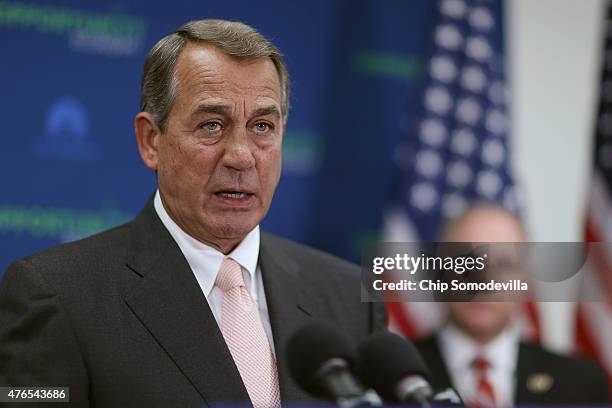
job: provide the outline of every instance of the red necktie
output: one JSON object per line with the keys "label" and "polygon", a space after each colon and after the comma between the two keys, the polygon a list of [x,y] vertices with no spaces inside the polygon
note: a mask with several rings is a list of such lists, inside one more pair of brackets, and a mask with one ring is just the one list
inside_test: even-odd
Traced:
{"label": "red necktie", "polygon": [[487,376],[487,372],[491,365],[488,360],[487,360],[481,356],[477,356],[472,363],[472,368],[474,371],[476,381],[475,398],[469,405],[476,408],[491,407],[496,405],[495,391]]}

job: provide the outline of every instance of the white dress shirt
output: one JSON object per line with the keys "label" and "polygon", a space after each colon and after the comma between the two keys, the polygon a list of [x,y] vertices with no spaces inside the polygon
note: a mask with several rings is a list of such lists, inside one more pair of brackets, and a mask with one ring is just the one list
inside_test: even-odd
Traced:
{"label": "white dress shirt", "polygon": [[239,263],[242,269],[245,284],[255,306],[258,310],[263,327],[273,353],[275,352],[267,304],[263,284],[261,271],[258,265],[258,260],[260,244],[260,236],[259,225],[254,228],[231,253],[225,255],[214,248],[206,245],[187,234],[173,221],[166,211],[162,202],[158,189],[154,198],[154,208],[162,222],[178,245],[186,259],[197,280],[215,318],[221,328],[223,297],[223,291],[215,286],[216,278],[223,260],[229,257]]}
{"label": "white dress shirt", "polygon": [[455,326],[448,324],[439,333],[439,345],[443,359],[449,371],[451,382],[465,401],[474,401],[478,384],[476,373],[471,364],[477,356],[483,357],[490,363],[490,367],[487,371],[487,378],[493,387],[496,400],[496,406],[505,407],[513,406],[514,400],[514,392],[516,385],[515,369],[518,356],[519,334],[517,328],[509,327],[484,346],[476,342]]}

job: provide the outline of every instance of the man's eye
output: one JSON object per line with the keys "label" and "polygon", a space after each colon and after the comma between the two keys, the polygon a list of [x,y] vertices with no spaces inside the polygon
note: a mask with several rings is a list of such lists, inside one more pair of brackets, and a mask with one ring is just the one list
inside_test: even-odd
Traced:
{"label": "man's eye", "polygon": [[272,129],[272,127],[270,124],[261,122],[263,123],[259,123],[255,124],[255,130],[260,133],[266,132]]}
{"label": "man's eye", "polygon": [[200,127],[210,132],[215,132],[221,130],[221,124],[218,122],[207,122],[203,124]]}

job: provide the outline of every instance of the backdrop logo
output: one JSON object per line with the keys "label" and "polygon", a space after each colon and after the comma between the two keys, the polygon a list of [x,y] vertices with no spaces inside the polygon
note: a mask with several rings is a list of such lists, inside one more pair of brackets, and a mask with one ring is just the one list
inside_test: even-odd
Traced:
{"label": "backdrop logo", "polygon": [[0,27],[13,27],[51,34],[64,35],[68,37],[70,47],[76,50],[112,56],[122,56],[133,55],[139,52],[142,47],[146,32],[145,19],[124,14],[96,12],[64,6],[34,4],[23,2],[8,2],[0,0]]}
{"label": "backdrop logo", "polygon": [[372,76],[391,79],[399,79],[411,83],[421,78],[423,74],[422,62],[415,56],[377,50],[361,50],[355,56],[353,60],[353,64],[357,71],[364,75]]}
{"label": "backdrop logo", "polygon": [[117,210],[82,210],[70,208],[63,208],[17,205],[0,205],[0,234],[6,233],[11,234],[28,235],[35,238],[51,238],[65,242],[84,237],[110,228],[128,221],[133,214]]}
{"label": "backdrop logo", "polygon": [[90,161],[98,159],[101,155],[98,147],[94,142],[89,139],[89,121],[87,113],[81,103],[74,98],[68,97],[62,97],[52,104],[48,112],[46,120],[45,133],[43,137],[34,143],[33,150],[39,156],[55,158]]}

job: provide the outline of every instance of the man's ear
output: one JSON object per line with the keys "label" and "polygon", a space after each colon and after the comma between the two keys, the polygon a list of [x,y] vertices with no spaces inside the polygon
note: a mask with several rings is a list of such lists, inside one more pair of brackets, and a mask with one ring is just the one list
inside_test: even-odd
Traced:
{"label": "man's ear", "polygon": [[134,127],[138,148],[142,159],[146,166],[153,171],[157,171],[158,161],[158,145],[161,132],[150,113],[146,112],[139,112],[136,116],[134,122]]}

